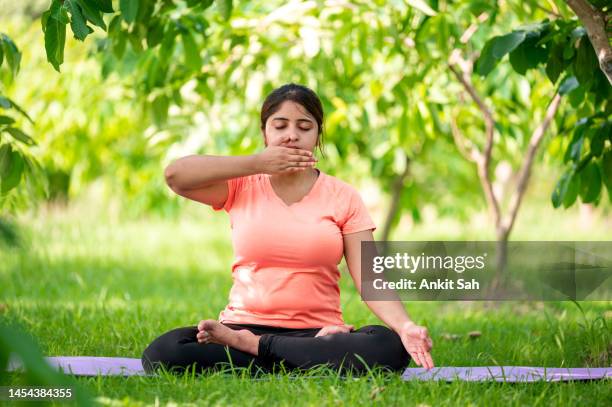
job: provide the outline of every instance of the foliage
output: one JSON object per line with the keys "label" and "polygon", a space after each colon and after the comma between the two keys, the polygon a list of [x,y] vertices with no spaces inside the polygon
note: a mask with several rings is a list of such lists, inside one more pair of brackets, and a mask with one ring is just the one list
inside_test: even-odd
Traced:
{"label": "foliage", "polygon": [[[519,164],[535,119],[542,116],[555,87],[542,81],[545,71],[531,67],[535,36],[537,28],[523,28],[483,49],[487,39],[497,32],[507,32],[528,19],[546,14],[530,2],[489,3],[473,1],[450,2],[396,2],[383,6],[383,2],[319,3],[313,2],[251,2],[237,5],[230,1],[129,1],[53,0],[41,19],[44,34],[46,59],[63,74],[54,77],[57,94],[45,93],[45,107],[39,107],[36,126],[50,197],[72,197],[93,181],[103,179],[106,194],[139,200],[138,211],[165,207],[169,197],[161,181],[162,166],[175,158],[189,153],[252,154],[262,146],[257,119],[262,96],[284,82],[301,82],[313,88],[321,96],[327,116],[324,140],[327,146],[322,168],[344,178],[373,177],[384,191],[390,192],[395,179],[408,167],[409,176],[400,196],[401,206],[418,222],[423,206],[433,204],[444,214],[460,216],[481,200],[474,169],[460,157],[453,145],[449,122],[451,116],[458,116],[460,130],[477,144],[483,141],[478,110],[468,103],[456,104],[458,86],[445,64],[454,48],[468,54],[480,49],[489,58],[478,67],[488,74],[476,84],[496,107],[501,146],[494,156],[494,165]],[[575,123],[576,107],[564,106],[556,127],[562,133]],[[548,23],[548,29],[566,32],[577,25],[560,5],[565,18]],[[565,75],[557,81],[570,100],[579,98]],[[512,66],[525,76],[508,74],[510,67],[495,62],[510,51]],[[558,155],[567,145],[552,139],[546,154]],[[468,43],[461,41],[462,32],[475,23],[477,30]],[[77,116],[48,117],[44,112],[59,114],[57,103]],[[28,104],[38,101],[35,90],[27,95]],[[548,39],[546,45],[539,45],[547,54],[555,39]],[[37,64],[26,77],[37,77],[40,68]],[[70,78],[82,82],[66,91]],[[595,116],[588,128],[602,121]],[[478,19],[484,12],[489,16],[483,23]],[[83,63],[88,73],[78,71]],[[38,58],[40,49],[31,52]]]}
{"label": "foliage", "polygon": [[517,28],[508,34],[491,38],[485,45],[477,62],[476,71],[483,76],[488,75],[500,60],[508,53],[511,67],[518,73],[524,75],[531,69],[545,67],[546,74],[551,83],[556,84],[558,93],[565,95],[573,109],[562,118],[559,134],[569,136],[565,146],[565,151],[561,150],[564,164],[570,164],[557,183],[551,197],[554,208],[562,205],[567,208],[573,204],[579,195],[583,203],[598,203],[605,194],[604,185],[607,189],[610,200],[612,200],[612,88],[598,66],[597,58],[584,28],[575,20],[557,19],[553,21],[545,20],[539,23]]}
{"label": "foliage", "polygon": [[37,178],[41,178],[40,169],[37,161],[30,151],[30,147],[37,143],[17,125],[16,115],[24,118],[33,123],[32,119],[20,105],[6,95],[4,87],[14,80],[20,69],[22,54],[12,39],[4,33],[0,33],[0,168],[0,204],[4,201],[4,197],[20,183],[23,176],[27,177],[31,174],[38,174]]}
{"label": "foliage", "polygon": [[71,378],[56,371],[45,361],[39,348],[35,341],[25,333],[22,327],[17,322],[7,322],[4,318],[0,323],[0,378],[3,384],[7,382],[7,366],[12,357],[16,357],[20,361],[25,373],[23,381],[20,385],[37,386],[48,386],[61,387],[65,389],[71,389],[73,398],[79,406],[87,406],[91,404],[91,398],[89,394]]}

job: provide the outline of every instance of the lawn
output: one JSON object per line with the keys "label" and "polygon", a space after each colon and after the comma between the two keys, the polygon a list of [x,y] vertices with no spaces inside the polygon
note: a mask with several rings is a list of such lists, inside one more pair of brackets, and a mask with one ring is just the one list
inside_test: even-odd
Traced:
{"label": "lawn", "polygon": [[[2,318],[19,320],[38,341],[45,355],[139,357],[148,343],[160,334],[175,327],[193,325],[203,318],[216,318],[226,302],[231,283],[230,266],[232,258],[228,220],[224,214],[214,214],[209,208],[192,205],[177,219],[148,218],[125,220],[89,212],[87,206],[64,210],[46,210],[36,215],[21,215],[23,245],[20,249],[0,248]],[[233,375],[139,377],[123,378],[113,377],[77,378],[101,403],[109,405],[143,405],[169,402],[198,404],[303,405],[369,404],[373,401],[393,405],[496,405],[607,404],[612,398],[610,381],[571,383],[536,383],[532,384],[403,382],[397,376],[374,374],[361,378],[273,376],[252,380],[238,374]],[[612,366],[612,302],[580,302],[580,307],[570,302],[498,302],[495,307],[477,302],[414,302],[405,305],[415,320],[429,327],[434,343],[433,357],[437,366],[513,365],[561,367]],[[345,320],[356,327],[380,322],[360,300],[348,274],[343,270],[341,289]],[[430,224],[428,228],[411,234],[409,239],[430,238],[435,235]],[[588,234],[610,239],[604,225]],[[571,224],[558,224],[559,231],[572,230]],[[472,330],[482,334],[474,339],[467,336]],[[519,234],[518,239],[539,238]],[[12,375],[9,380],[16,383],[20,376]],[[439,239],[448,238],[444,233],[437,233]]]}

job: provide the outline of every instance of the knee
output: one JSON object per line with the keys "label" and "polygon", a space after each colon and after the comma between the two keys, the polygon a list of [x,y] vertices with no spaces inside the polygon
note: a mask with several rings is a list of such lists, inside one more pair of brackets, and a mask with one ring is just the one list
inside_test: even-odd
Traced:
{"label": "knee", "polygon": [[169,356],[174,353],[172,349],[169,349],[169,344],[165,344],[157,338],[157,339],[150,343],[142,353],[141,359],[143,369],[148,373],[152,373],[156,370],[161,367],[168,369],[173,365],[173,361]]}
{"label": "knee", "polygon": [[404,346],[400,337],[396,332],[385,326],[379,325],[369,325],[358,330],[367,333],[369,346],[376,350],[375,354],[377,355],[375,363],[386,368],[398,371],[405,369],[408,365],[410,361],[410,357]]}
{"label": "knee", "polygon": [[168,370],[173,370],[184,365],[181,355],[181,346],[188,338],[185,336],[191,333],[185,331],[191,328],[178,328],[161,335],[149,344],[143,352],[141,358],[142,365],[145,372],[150,373],[154,372],[158,368],[162,367]]}
{"label": "knee", "polygon": [[147,346],[147,347],[143,352],[141,358],[142,365],[144,370],[148,373],[152,373],[158,368],[162,366],[169,367],[170,363],[167,357],[167,353],[160,344],[154,341]]}

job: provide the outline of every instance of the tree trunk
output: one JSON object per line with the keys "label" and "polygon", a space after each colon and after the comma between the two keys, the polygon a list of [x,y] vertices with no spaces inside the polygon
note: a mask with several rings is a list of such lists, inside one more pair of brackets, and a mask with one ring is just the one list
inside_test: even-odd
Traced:
{"label": "tree trunk", "polygon": [[606,32],[606,26],[607,22],[604,13],[591,4],[586,0],[566,0],[567,4],[576,14],[585,28],[591,43],[595,51],[601,69],[612,86],[612,48],[610,45],[608,36]]}
{"label": "tree trunk", "polygon": [[382,234],[380,240],[387,241],[390,235],[392,228],[394,219],[401,214],[401,210],[400,206],[401,196],[405,181],[409,173],[410,160],[408,156],[404,155],[406,161],[404,171],[396,176],[393,182],[391,190],[392,194],[389,209],[386,216]]}
{"label": "tree trunk", "polygon": [[496,244],[496,269],[495,276],[492,283],[493,291],[494,294],[500,290],[503,286],[503,280],[506,276],[507,262],[508,242],[509,232],[502,230],[498,232],[498,236]]}

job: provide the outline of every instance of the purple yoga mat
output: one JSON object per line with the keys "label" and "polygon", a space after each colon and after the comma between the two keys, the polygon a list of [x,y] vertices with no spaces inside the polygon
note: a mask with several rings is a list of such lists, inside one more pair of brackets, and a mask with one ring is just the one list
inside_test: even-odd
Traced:
{"label": "purple yoga mat", "polygon": [[[596,368],[553,368],[510,366],[489,366],[487,367],[440,367],[427,371],[422,368],[407,368],[402,375],[402,380],[440,381],[452,381],[456,380],[467,381],[485,381],[489,380],[511,382],[560,381],[605,379],[612,379],[612,367]],[[78,356],[76,357],[46,357],[50,364],[66,373],[81,376],[114,375],[123,376],[146,375],[140,359],[115,357],[96,357]],[[12,359],[9,364],[9,371],[19,370],[21,366],[18,360]]]}
{"label": "purple yoga mat", "polygon": [[[78,356],[69,356],[67,357],[45,357],[50,365],[61,370],[65,373],[80,376],[97,376],[98,374],[106,376],[125,376],[146,375],[140,359],[116,357],[100,357]],[[11,359],[8,369],[10,371],[21,369],[21,364],[19,360]]]}
{"label": "purple yoga mat", "polygon": [[494,380],[500,382],[566,381],[579,380],[612,379],[612,367],[596,368],[553,368],[514,366],[488,366],[486,367],[442,367],[431,369],[429,372],[422,368],[407,368],[403,374],[401,379],[408,380],[435,381],[452,381],[456,380],[467,381],[481,381]]}

